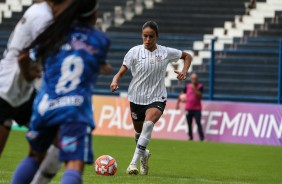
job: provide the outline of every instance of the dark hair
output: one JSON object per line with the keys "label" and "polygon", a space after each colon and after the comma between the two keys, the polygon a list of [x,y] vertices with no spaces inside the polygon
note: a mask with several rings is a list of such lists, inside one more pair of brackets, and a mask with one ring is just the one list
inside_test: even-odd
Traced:
{"label": "dark hair", "polygon": [[155,31],[157,38],[158,36],[159,29],[157,23],[154,21],[147,21],[142,27],[142,32],[145,28],[149,27]]}
{"label": "dark hair", "polygon": [[[62,3],[62,2],[66,0],[47,0],[49,1],[53,3],[58,4]],[[46,0],[34,0],[35,3],[40,3],[46,1]]]}
{"label": "dark hair", "polygon": [[64,1],[66,0],[50,0],[48,1],[52,2],[56,4],[59,4],[63,2]]}
{"label": "dark hair", "polygon": [[[85,22],[89,21],[93,13],[97,10],[98,4],[97,0],[71,0],[71,4],[59,15],[55,18],[52,24],[35,39],[27,49],[30,49],[36,47],[36,52],[38,57],[43,60],[50,55],[58,51],[62,45],[66,40],[69,30],[72,24],[76,20],[80,21]],[[60,0],[55,0],[58,1]]]}

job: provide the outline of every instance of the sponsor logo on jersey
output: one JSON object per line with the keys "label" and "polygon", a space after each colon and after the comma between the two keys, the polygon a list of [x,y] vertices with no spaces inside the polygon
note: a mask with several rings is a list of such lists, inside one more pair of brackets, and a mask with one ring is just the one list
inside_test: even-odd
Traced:
{"label": "sponsor logo on jersey", "polygon": [[62,150],[66,152],[72,152],[76,151],[78,142],[76,138],[77,137],[73,137],[65,136],[62,139],[62,140],[60,144]]}
{"label": "sponsor logo on jersey", "polygon": [[68,106],[81,106],[84,101],[84,100],[83,96],[76,95],[72,96],[65,96],[60,98],[54,99],[49,99],[48,100],[49,96],[48,94],[45,94],[42,99],[38,106],[38,112],[43,116],[46,112],[46,111]]}

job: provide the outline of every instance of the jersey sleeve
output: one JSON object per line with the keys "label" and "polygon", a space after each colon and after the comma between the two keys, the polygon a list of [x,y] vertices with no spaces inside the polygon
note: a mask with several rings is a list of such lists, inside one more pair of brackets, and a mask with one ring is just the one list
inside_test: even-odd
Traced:
{"label": "jersey sleeve", "polygon": [[175,62],[179,60],[180,59],[182,55],[182,51],[181,51],[177,49],[167,47],[167,55],[169,62]]}
{"label": "jersey sleeve", "polygon": [[30,28],[30,32],[33,40],[41,33],[44,31],[51,22],[53,18],[52,15],[53,14],[45,13],[41,13],[41,14],[37,12],[38,10],[34,12],[34,8],[32,8],[26,12],[24,16],[27,22],[27,24]]}
{"label": "jersey sleeve", "polygon": [[124,58],[123,65],[125,65],[129,70],[131,68],[133,61],[133,53],[132,49],[128,51]]}
{"label": "jersey sleeve", "polygon": [[47,20],[45,21],[41,19],[41,20],[37,18],[32,22],[31,28],[32,26],[34,29],[33,33],[32,31],[32,36],[33,40],[36,39],[37,36],[44,31],[49,23],[50,20]]}

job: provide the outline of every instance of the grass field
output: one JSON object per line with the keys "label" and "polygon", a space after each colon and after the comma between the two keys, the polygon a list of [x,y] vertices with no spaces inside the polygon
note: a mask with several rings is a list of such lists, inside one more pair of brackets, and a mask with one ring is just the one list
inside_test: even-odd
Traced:
{"label": "grass field", "polygon": [[[121,183],[126,184],[136,183],[145,184],[164,184],[168,183],[177,184],[272,184],[282,184],[282,148],[278,147],[247,145],[225,144],[203,142],[174,141],[162,140],[151,140],[149,147],[152,153],[150,161],[150,171],[148,176],[129,176],[124,173],[131,159],[134,150],[135,144],[132,138],[108,137],[94,136],[94,147],[96,157],[104,154],[108,154],[116,158],[118,165],[118,171],[116,175],[112,177],[105,177],[96,175],[92,166],[87,166],[83,178],[85,184],[99,183],[103,184],[110,183],[117,184]],[[16,166],[27,153],[28,147],[27,143],[24,138],[25,132],[13,131],[5,150],[0,160],[0,183],[9,183]],[[60,183],[60,179],[62,175],[62,169],[61,171],[51,183]]]}

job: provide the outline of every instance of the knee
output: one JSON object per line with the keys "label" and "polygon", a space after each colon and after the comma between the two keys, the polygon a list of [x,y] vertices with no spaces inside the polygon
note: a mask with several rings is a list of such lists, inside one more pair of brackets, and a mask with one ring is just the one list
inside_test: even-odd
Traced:
{"label": "knee", "polygon": [[153,112],[155,113],[150,113],[146,114],[146,118],[145,121],[153,121],[151,122],[156,123],[158,121],[162,114],[161,114],[157,112]]}

